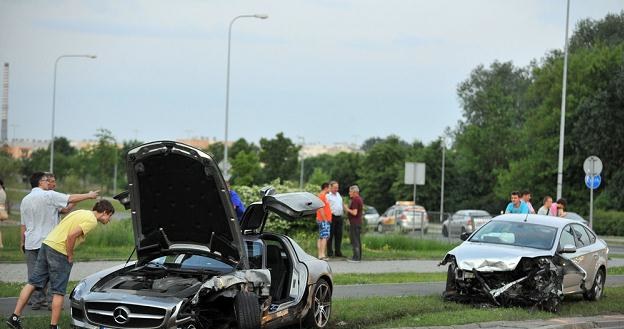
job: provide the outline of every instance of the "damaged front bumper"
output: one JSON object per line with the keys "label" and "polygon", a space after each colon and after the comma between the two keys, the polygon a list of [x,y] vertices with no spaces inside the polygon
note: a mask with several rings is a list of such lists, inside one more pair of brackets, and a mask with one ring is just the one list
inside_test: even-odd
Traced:
{"label": "damaged front bumper", "polygon": [[446,300],[478,304],[488,304],[496,306],[514,306],[533,307],[552,312],[559,312],[560,304],[563,299],[563,279],[566,269],[585,272],[579,267],[556,254],[554,257],[523,258],[515,266],[496,271],[491,266],[493,262],[484,262],[488,264],[487,271],[480,268],[465,269],[459,268],[454,257],[448,257],[439,265],[449,264],[446,289],[443,296]]}

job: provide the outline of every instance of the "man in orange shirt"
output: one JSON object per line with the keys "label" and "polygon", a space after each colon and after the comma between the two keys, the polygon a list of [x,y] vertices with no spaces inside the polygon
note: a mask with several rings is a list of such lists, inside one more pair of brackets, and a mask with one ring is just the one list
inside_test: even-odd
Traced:
{"label": "man in orange shirt", "polygon": [[330,233],[332,216],[330,205],[327,199],[327,194],[329,191],[329,183],[323,183],[321,186],[321,190],[318,196],[320,198],[324,205],[323,207],[318,209],[316,215],[317,222],[319,229],[319,239],[317,240],[318,258],[322,260],[327,260],[328,258],[326,254],[327,245],[327,241],[329,237]]}

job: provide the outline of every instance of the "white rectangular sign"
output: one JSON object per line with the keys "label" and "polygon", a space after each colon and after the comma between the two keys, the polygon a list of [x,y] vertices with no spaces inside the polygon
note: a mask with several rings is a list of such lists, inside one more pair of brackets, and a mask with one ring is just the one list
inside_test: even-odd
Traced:
{"label": "white rectangular sign", "polygon": [[425,185],[425,167],[426,169],[425,163],[407,162],[405,164],[405,172],[404,183],[407,184]]}

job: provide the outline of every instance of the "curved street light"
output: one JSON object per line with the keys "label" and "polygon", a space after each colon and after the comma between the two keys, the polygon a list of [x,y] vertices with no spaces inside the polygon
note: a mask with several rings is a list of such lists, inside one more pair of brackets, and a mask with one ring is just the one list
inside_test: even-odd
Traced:
{"label": "curved street light", "polygon": [[50,161],[49,172],[53,172],[54,154],[54,146],[55,130],[54,132],[55,124],[55,107],[56,89],[57,73],[57,69],[59,61],[63,58],[74,58],[79,57],[93,59],[97,58],[97,55],[83,54],[68,54],[59,56],[56,60],[54,68],[53,91],[52,118],[51,123],[51,131],[50,154]]}
{"label": "curved street light", "polygon": [[226,84],[226,92],[225,115],[225,127],[224,150],[224,154],[222,170],[224,178],[229,181],[228,147],[228,134],[229,112],[229,98],[230,76],[230,65],[231,43],[231,37],[232,27],[235,21],[241,18],[250,18],[267,19],[269,15],[263,14],[251,14],[249,15],[240,15],[233,18],[229,24],[228,39],[227,67]]}

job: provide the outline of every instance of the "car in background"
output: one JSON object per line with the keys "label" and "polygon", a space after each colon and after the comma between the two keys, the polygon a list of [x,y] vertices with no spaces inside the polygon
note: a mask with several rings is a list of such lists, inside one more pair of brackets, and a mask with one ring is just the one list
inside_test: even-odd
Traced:
{"label": "car in background", "polygon": [[401,232],[417,231],[421,231],[426,234],[428,230],[429,222],[429,217],[426,210],[423,206],[417,205],[412,201],[397,201],[396,204],[387,209],[380,217],[376,229],[379,233],[390,230],[397,230]]}
{"label": "car in background", "polygon": [[461,210],[454,213],[450,218],[445,220],[442,224],[442,234],[444,237],[453,236],[458,236],[464,232],[471,233],[489,221],[492,217],[486,210]]}
{"label": "car in background", "polygon": [[527,214],[504,214],[494,218],[484,225],[471,235],[464,233],[461,238],[464,242],[447,253],[440,265],[448,264],[446,289],[443,297],[448,300],[480,305],[486,303],[498,306],[518,306],[533,307],[557,313],[564,296],[581,293],[586,300],[599,300],[602,296],[607,271],[608,245],[588,227],[576,221],[551,216]]}
{"label": "car in background", "polygon": [[589,222],[581,216],[578,214],[574,212],[566,212],[566,214],[564,217],[564,218],[580,222],[586,225],[589,225]]}
{"label": "car in background", "polygon": [[364,205],[364,217],[366,225],[370,227],[376,227],[379,222],[380,215],[379,214],[377,210],[373,207],[368,205]]}
{"label": "car in background", "polygon": [[264,188],[259,195],[260,200],[249,205],[239,223],[231,202],[225,181],[215,161],[207,154],[188,145],[171,141],[159,141],[138,146],[128,152],[126,164],[129,190],[114,197],[131,211],[137,259],[93,274],[80,281],[70,294],[71,327],[78,329],[127,328],[187,329],[212,328],[234,328],[243,329],[274,328],[294,325],[312,328],[325,328],[329,323],[333,285],[331,269],[327,262],[309,255],[292,239],[286,235],[263,231],[270,212],[284,219],[291,220],[314,215],[323,204],[319,198],[307,192],[277,194],[272,188]]}

